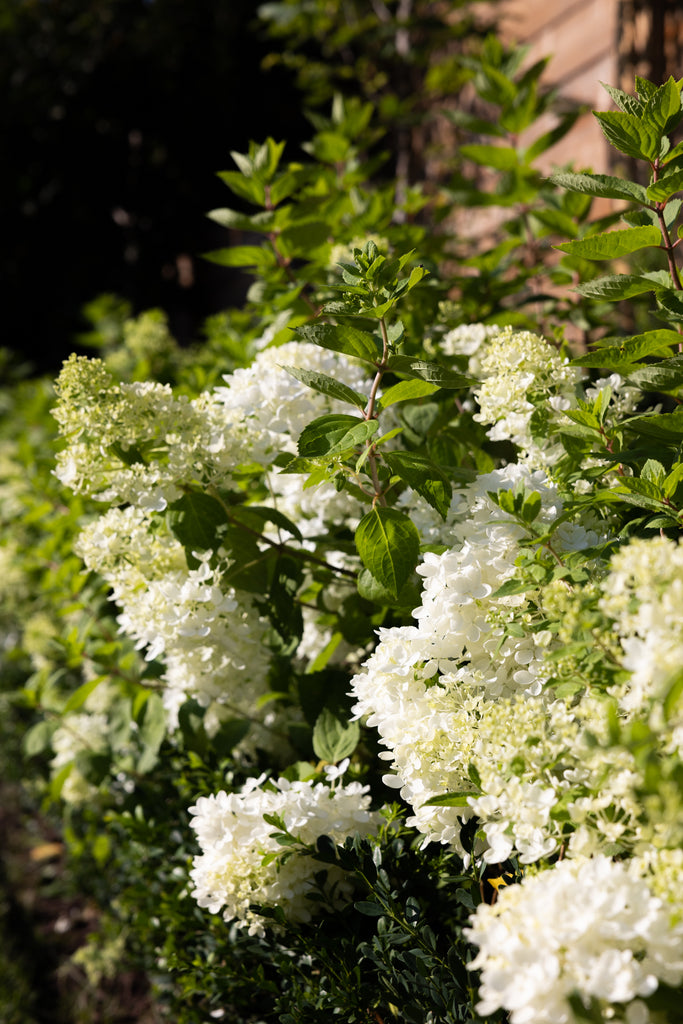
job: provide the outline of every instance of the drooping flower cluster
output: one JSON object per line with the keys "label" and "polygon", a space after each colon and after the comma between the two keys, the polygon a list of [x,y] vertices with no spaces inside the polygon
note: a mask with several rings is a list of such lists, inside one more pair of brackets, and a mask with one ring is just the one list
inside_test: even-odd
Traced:
{"label": "drooping flower cluster", "polygon": [[216,704],[212,714],[220,714],[221,706],[235,716],[252,714],[257,699],[265,692],[269,655],[264,641],[265,624],[248,598],[220,585],[220,569],[210,567],[207,552],[196,569],[188,569],[182,545],[169,532],[163,518],[133,507],[112,509],[85,528],[78,539],[77,551],[89,569],[98,572],[111,586],[113,599],[122,610],[117,619],[122,630],[144,651],[147,660],[162,659],[165,665],[164,680],[166,687],[163,699],[173,727],[179,705],[191,695],[205,706]]}
{"label": "drooping flower cluster", "polygon": [[226,922],[234,920],[252,934],[264,934],[266,921],[250,906],[280,907],[291,922],[307,922],[324,905],[306,897],[316,889],[315,876],[322,871],[327,872],[324,887],[328,907],[332,908],[347,900],[351,892],[350,882],[339,868],[322,864],[305,854],[280,845],[274,836],[278,830],[273,824],[273,815],[280,819],[288,832],[303,844],[313,844],[323,834],[339,844],[355,832],[365,836],[377,832],[383,819],[379,813],[371,811],[368,788],[354,781],[345,786],[306,782],[290,782],[282,777],[262,786],[265,776],[248,782],[239,794],[222,792],[200,799],[190,810],[192,822],[202,853],[195,858],[191,873],[195,900],[213,914],[221,911]]}
{"label": "drooping flower cluster", "polygon": [[[173,728],[181,702],[193,696],[210,709],[205,723],[214,729],[225,714],[253,717],[258,699],[266,690],[270,654],[265,642],[266,625],[249,595],[222,582],[231,561],[223,551],[193,553],[202,563],[190,569],[184,550],[161,514],[189,487],[215,493],[215,488],[240,488],[234,474],[244,467],[260,467],[259,487],[269,492],[269,505],[295,522],[305,539],[327,534],[330,524],[360,517],[360,503],[329,485],[302,491],[300,476],[282,474],[270,465],[279,453],[295,454],[298,434],[313,418],[343,408],[340,403],[301,384],[282,367],[289,366],[318,370],[361,390],[367,386],[366,374],[344,357],[311,344],[294,342],[258,353],[250,368],[236,370],[223,385],[191,401],[166,385],[137,382],[117,385],[102,361],[71,356],[56,383],[59,400],[54,413],[67,444],[58,457],[57,477],[72,489],[116,506],[84,529],[76,548],[88,567],[108,581],[121,612],[117,622],[149,659],[164,661],[165,705]],[[315,622],[310,622],[308,643],[314,642]]]}

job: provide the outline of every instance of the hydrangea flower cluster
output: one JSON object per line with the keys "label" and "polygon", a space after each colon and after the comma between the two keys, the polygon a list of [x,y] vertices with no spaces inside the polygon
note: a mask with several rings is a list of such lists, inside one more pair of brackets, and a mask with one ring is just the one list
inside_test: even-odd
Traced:
{"label": "hydrangea flower cluster", "polygon": [[211,710],[214,719],[222,707],[236,716],[253,714],[258,698],[265,692],[269,658],[265,640],[265,623],[247,597],[220,585],[220,567],[211,568],[208,552],[200,558],[199,568],[188,569],[182,545],[169,533],[163,518],[130,506],[124,509],[114,508],[85,527],[78,540],[76,550],[88,568],[99,573],[112,587],[112,597],[122,610],[117,620],[123,632],[135,640],[147,660],[162,659],[166,665],[163,680],[166,685],[163,700],[169,714],[169,726],[176,726],[178,706],[191,695],[205,706],[218,705]]}
{"label": "hydrangea flower cluster", "polygon": [[507,329],[493,336],[478,359],[478,372],[483,384],[474,390],[480,411],[474,415],[474,420],[490,425],[488,435],[491,440],[510,440],[520,449],[519,459],[534,468],[542,468],[553,464],[563,454],[563,447],[548,437],[547,427],[541,436],[532,428],[532,417],[536,411],[539,398],[555,415],[575,404],[575,390],[581,371],[572,367],[542,338],[530,332]]}
{"label": "hydrangea flower cluster", "polygon": [[[311,344],[294,342],[258,353],[252,365],[225,377],[226,384],[191,401],[166,385],[136,382],[118,385],[102,361],[72,356],[65,364],[57,384],[58,401],[54,413],[67,444],[58,457],[56,476],[73,490],[117,506],[84,528],[76,547],[89,569],[99,573],[111,586],[113,600],[120,606],[119,626],[151,660],[164,660],[165,703],[171,728],[176,725],[178,708],[190,695],[210,709],[204,722],[214,730],[225,715],[254,717],[258,700],[266,691],[270,654],[265,642],[266,625],[249,595],[226,586],[221,580],[230,563],[225,553],[197,552],[201,566],[189,569],[183,549],[159,514],[183,493],[183,486],[200,484],[205,488],[238,486],[233,475],[241,467],[259,465],[272,507],[295,521],[306,539],[326,534],[331,523],[362,515],[360,503],[329,485],[302,491],[300,477],[279,473],[270,466],[280,452],[296,454],[296,440],[303,427],[315,417],[342,409],[342,404],[302,385],[282,367],[307,367],[343,380],[352,388],[369,389],[365,373],[344,357]],[[316,621],[310,618],[306,650],[315,648]],[[326,639],[320,634],[320,650]]]}
{"label": "hydrangea flower cluster", "polygon": [[[545,766],[554,764],[575,745],[580,729],[561,703],[550,712],[542,692],[548,673],[544,655],[552,637],[547,632],[535,630],[528,612],[529,595],[495,596],[502,584],[516,574],[523,528],[491,501],[488,492],[511,488],[522,481],[542,495],[542,518],[549,523],[562,511],[558,495],[543,476],[516,465],[482,476],[461,493],[468,518],[452,523],[451,548],[440,555],[427,553],[418,571],[425,579],[421,605],[414,611],[415,625],[380,630],[380,644],[352,683],[356,714],[378,729],[394,774],[384,777],[414,809],[409,821],[430,839],[450,843],[464,855],[459,838],[461,824],[475,812],[483,819],[488,845],[487,859],[499,860],[516,848],[526,862],[546,856],[557,847],[557,829],[550,819],[550,810],[559,797],[554,786],[540,780],[550,775]],[[568,551],[596,542],[593,534],[565,525],[557,531],[558,542]],[[531,736],[536,740],[530,760],[521,774],[510,767]],[[451,806],[427,803],[447,793],[458,794]],[[544,719],[554,715],[554,727],[545,728]]]}
{"label": "hydrangea flower cluster", "polygon": [[639,710],[650,697],[663,696],[663,689],[680,669],[683,662],[683,545],[663,537],[648,540],[634,539],[612,557],[609,574],[602,585],[603,597],[600,603],[603,612],[612,619],[623,651],[622,664],[631,674],[620,696],[621,706],[631,712]]}
{"label": "hydrangea flower cluster", "polygon": [[568,997],[576,992],[586,1008],[597,1009],[602,1019],[630,1024],[649,1024],[652,1018],[643,999],[653,994],[660,982],[678,986],[683,978],[683,923],[671,918],[671,906],[651,888],[639,872],[637,864],[616,863],[604,855],[561,861],[553,869],[525,877],[521,884],[502,889],[495,904],[480,904],[467,935],[480,951],[469,967],[482,970],[478,1012],[484,1017],[503,1007],[510,1012],[510,1024],[569,1024],[576,1019]]}
{"label": "hydrangea flower cluster", "polygon": [[345,786],[307,781],[293,782],[281,778],[262,785],[265,779],[263,775],[249,781],[239,793],[222,792],[198,799],[190,811],[193,816],[192,824],[202,852],[194,860],[191,876],[194,886],[193,897],[212,913],[223,912],[223,918],[248,929],[249,934],[264,935],[266,921],[252,906],[280,907],[291,922],[306,922],[325,905],[307,898],[318,886],[315,877],[322,871],[327,874],[324,885],[328,907],[333,908],[348,900],[351,893],[350,883],[341,868],[323,865],[309,856],[280,845],[275,837],[277,830],[272,823],[273,815],[283,822],[286,830],[303,844],[313,844],[323,834],[339,844],[355,833],[365,836],[377,832],[383,820],[379,812],[370,811],[369,788],[353,781]]}

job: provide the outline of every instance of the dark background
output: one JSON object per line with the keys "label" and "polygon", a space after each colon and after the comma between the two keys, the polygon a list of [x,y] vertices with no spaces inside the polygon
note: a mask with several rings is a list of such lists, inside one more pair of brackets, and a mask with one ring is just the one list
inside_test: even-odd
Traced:
{"label": "dark background", "polygon": [[249,139],[288,139],[290,159],[298,156],[298,142],[310,134],[292,78],[282,66],[263,72],[261,59],[275,48],[256,19],[256,0],[0,0],[0,69],[2,145],[0,188],[2,327],[0,345],[14,350],[40,370],[53,371],[73,348],[76,335],[88,327],[80,313],[84,304],[105,291],[129,299],[135,312],[158,305],[169,313],[171,330],[182,344],[197,338],[204,316],[240,302],[244,285],[238,274],[201,260],[199,253],[226,244],[227,234],[204,217],[207,210],[234,202],[214,172],[234,167],[229,152],[247,150]]}

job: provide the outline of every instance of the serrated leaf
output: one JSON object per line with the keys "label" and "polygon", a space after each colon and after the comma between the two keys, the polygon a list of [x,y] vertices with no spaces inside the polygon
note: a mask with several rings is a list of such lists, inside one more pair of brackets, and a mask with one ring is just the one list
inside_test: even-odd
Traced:
{"label": "serrated leaf", "polygon": [[449,509],[452,496],[452,486],[446,474],[427,457],[417,452],[394,452],[384,453],[383,457],[393,474],[397,475],[428,502],[445,519]]}
{"label": "serrated leaf", "polygon": [[583,283],[577,287],[576,291],[587,297],[601,299],[608,301],[617,301],[627,299],[639,294],[656,290],[658,284],[644,276],[624,274],[606,276]]}
{"label": "serrated leaf", "polygon": [[620,424],[623,428],[644,436],[656,439],[669,444],[679,444],[683,437],[683,414],[670,413],[637,416],[627,419]]}
{"label": "serrated leaf", "polygon": [[621,152],[637,159],[644,159],[653,162],[660,154],[661,133],[632,114],[623,112],[593,112],[604,134],[610,143]]}
{"label": "serrated leaf", "polygon": [[362,562],[376,580],[396,599],[402,587],[415,568],[419,556],[420,538],[415,526],[407,515],[395,509],[380,506],[373,509],[364,516],[356,530],[355,537],[356,545]]}
{"label": "serrated leaf", "polygon": [[354,405],[362,411],[367,403],[366,397],[352,389],[345,384],[323,373],[285,365],[281,365],[283,369],[293,377],[318,392],[348,404]]}
{"label": "serrated leaf", "polygon": [[378,430],[378,421],[374,419],[367,421],[346,414],[331,414],[316,419],[306,426],[299,437],[298,446],[299,455],[304,458],[312,458],[340,454],[363,443]]}
{"label": "serrated leaf", "polygon": [[662,239],[660,230],[653,226],[647,226],[611,231],[581,239],[560,244],[554,247],[572,255],[589,260],[597,260],[617,258],[635,252],[644,247],[661,245]]}
{"label": "serrated leaf", "polygon": [[458,389],[470,387],[478,383],[476,379],[450,370],[438,364],[403,355],[394,355],[389,358],[388,367],[392,372],[427,381],[440,388],[449,389]]}
{"label": "serrated leaf", "polygon": [[607,175],[597,174],[569,173],[564,172],[551,175],[549,180],[560,187],[572,191],[595,197],[622,199],[647,205],[647,195],[646,190],[642,185]]}
{"label": "serrated leaf", "polygon": [[681,120],[681,105],[680,88],[671,75],[667,82],[663,83],[648,99],[644,111],[644,117],[656,126],[662,133],[667,133],[673,130]]}
{"label": "serrated leaf", "polygon": [[681,336],[672,330],[660,329],[626,339],[621,345],[602,348],[572,361],[571,365],[596,368],[623,369],[650,355],[660,354],[664,351],[668,351],[673,344],[678,345],[681,341]]}
{"label": "serrated leaf", "polygon": [[432,394],[439,389],[439,385],[423,380],[416,378],[402,381],[386,390],[380,399],[377,406],[380,411],[386,409],[391,405],[403,401],[425,397]]}
{"label": "serrated leaf", "polygon": [[644,106],[643,102],[638,98],[627,93],[620,89],[603,82],[600,83],[609,94],[616,106],[622,111],[636,116],[637,117],[642,117]]}
{"label": "serrated leaf", "polygon": [[656,182],[652,183],[647,189],[647,197],[654,202],[662,202],[666,200],[675,193],[683,189],[683,170],[676,170],[671,173],[661,178]]}
{"label": "serrated leaf", "polygon": [[643,366],[628,373],[628,381],[644,391],[671,391],[683,386],[683,356],[677,356],[653,365]]}
{"label": "serrated leaf", "polygon": [[319,759],[334,764],[351,755],[355,749],[360,739],[360,726],[358,721],[344,721],[328,707],[324,707],[317,718],[313,730],[312,742],[314,753]]}
{"label": "serrated leaf", "polygon": [[671,322],[683,324],[683,297],[677,292],[670,290],[656,292],[656,300],[661,318]]}
{"label": "serrated leaf", "polygon": [[381,357],[381,347],[373,335],[346,324],[337,325],[327,324],[310,324],[296,329],[295,333],[304,340],[320,346],[327,349],[356,357],[374,365]]}

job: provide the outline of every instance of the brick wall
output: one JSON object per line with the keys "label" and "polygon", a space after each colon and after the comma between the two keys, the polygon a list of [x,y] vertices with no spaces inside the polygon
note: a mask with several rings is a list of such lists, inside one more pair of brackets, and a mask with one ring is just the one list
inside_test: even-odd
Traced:
{"label": "brick wall", "polygon": [[[530,51],[527,59],[530,63],[544,57],[551,56],[544,80],[557,87],[563,96],[594,109],[611,109],[611,101],[599,83],[619,84],[619,52],[618,48],[619,0],[502,0],[497,6],[502,34],[506,39],[529,45]],[[572,162],[577,169],[591,167],[595,172],[604,173],[608,170],[609,148],[592,114],[588,112],[581,117],[568,136],[545,155],[543,169]]]}

